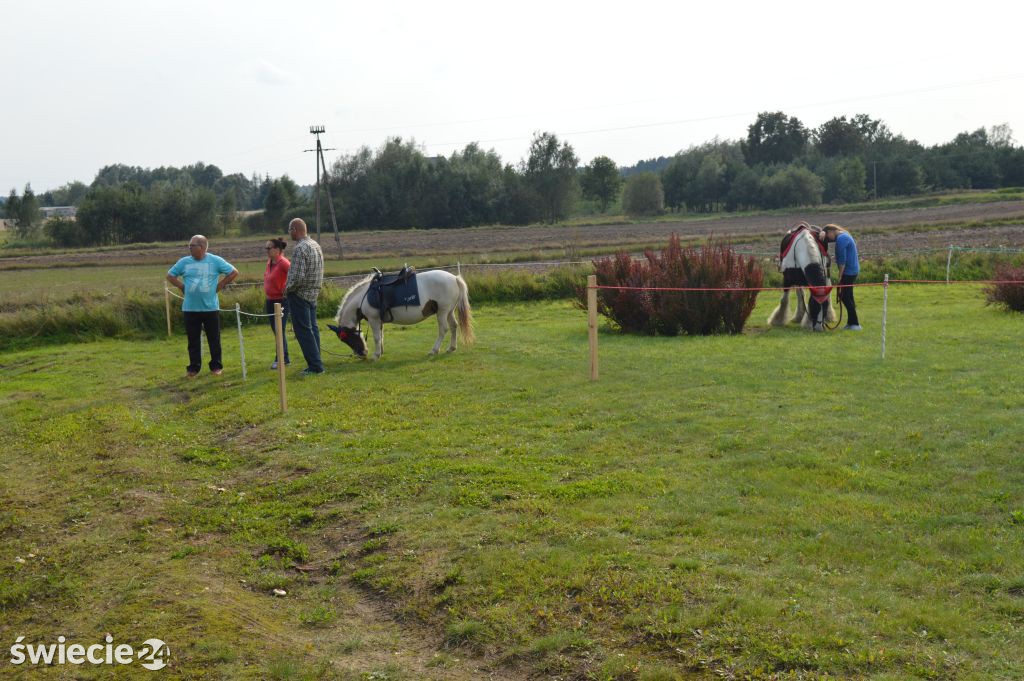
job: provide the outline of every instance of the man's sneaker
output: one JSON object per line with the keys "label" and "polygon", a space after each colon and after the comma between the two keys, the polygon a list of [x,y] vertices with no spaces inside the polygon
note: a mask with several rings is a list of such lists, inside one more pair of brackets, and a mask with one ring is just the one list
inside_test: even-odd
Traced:
{"label": "man's sneaker", "polygon": [[849,331],[861,331],[863,330],[861,325],[848,325],[844,327],[844,330]]}
{"label": "man's sneaker", "polygon": [[199,372],[197,371],[193,371],[189,370],[186,374],[186,378],[193,378],[197,377]]}
{"label": "man's sneaker", "polygon": [[[276,370],[279,368],[279,364],[277,360],[276,360],[272,363],[271,368],[272,370]],[[290,366],[290,361],[286,361],[284,366]]]}
{"label": "man's sneaker", "polygon": [[301,376],[314,376],[319,375],[324,373],[324,370],[316,371],[308,368],[301,371]]}
{"label": "man's sneaker", "polygon": [[223,369],[215,369],[211,370],[211,373],[216,376],[219,376],[223,374]]}

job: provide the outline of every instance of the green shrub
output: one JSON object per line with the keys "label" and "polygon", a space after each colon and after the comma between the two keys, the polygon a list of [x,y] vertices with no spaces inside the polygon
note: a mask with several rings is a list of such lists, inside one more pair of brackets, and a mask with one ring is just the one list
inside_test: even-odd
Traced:
{"label": "green shrub", "polygon": [[49,219],[43,224],[43,232],[57,247],[81,247],[88,244],[88,236],[76,220],[57,216]]}
{"label": "green shrub", "polygon": [[652,172],[644,172],[630,178],[626,184],[622,201],[625,214],[632,216],[652,216],[661,214],[664,209],[664,191],[660,177]]}

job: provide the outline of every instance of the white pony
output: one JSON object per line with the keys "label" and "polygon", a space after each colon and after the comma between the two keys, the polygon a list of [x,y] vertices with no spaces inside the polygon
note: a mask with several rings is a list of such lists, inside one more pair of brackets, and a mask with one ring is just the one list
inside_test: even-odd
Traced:
{"label": "white pony", "polygon": [[[779,304],[768,318],[768,325],[783,326],[789,321],[799,323],[805,328],[822,332],[825,322],[835,322],[836,318],[829,296],[832,287],[829,276],[830,266],[826,245],[821,242],[817,235],[820,229],[803,222],[787,233],[782,242],[779,267],[783,274],[783,293]],[[797,288],[797,309],[793,319],[787,320],[789,289]],[[805,306],[802,287],[808,287],[810,295],[809,305]]]}
{"label": "white pony", "polygon": [[[439,351],[445,335],[450,330],[449,352],[455,351],[457,346],[457,331],[461,330],[462,340],[467,344],[473,344],[474,334],[467,285],[463,278],[442,270],[408,273],[404,270],[398,277],[381,277],[379,272],[368,276],[350,288],[341,301],[335,319],[338,326],[328,325],[331,330],[359,356],[365,358],[367,354],[366,342],[359,330],[360,319],[368,320],[375,342],[375,359],[379,359],[383,351],[383,323],[387,321],[403,325],[417,324],[436,313],[438,324],[438,337],[430,353],[435,356]],[[386,297],[379,291],[371,291],[371,285],[377,285],[380,279],[384,285],[404,285],[403,292],[409,293],[416,304],[402,304],[410,301],[404,296],[387,308],[384,314],[371,303]]]}

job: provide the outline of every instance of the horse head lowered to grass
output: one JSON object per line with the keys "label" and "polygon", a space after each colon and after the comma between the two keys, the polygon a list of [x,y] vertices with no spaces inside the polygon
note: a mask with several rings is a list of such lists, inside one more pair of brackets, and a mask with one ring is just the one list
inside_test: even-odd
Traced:
{"label": "horse head lowered to grass", "polygon": [[335,319],[337,325],[328,325],[331,330],[360,357],[367,357],[367,344],[359,329],[360,320],[366,319],[373,333],[375,344],[374,359],[379,359],[383,352],[383,323],[388,322],[404,325],[416,324],[436,314],[438,323],[438,336],[430,354],[437,355],[445,336],[450,331],[449,353],[457,348],[457,332],[461,332],[463,342],[470,345],[474,339],[472,314],[468,296],[468,286],[462,278],[443,270],[416,271],[408,267],[395,274],[385,275],[376,271],[351,287],[341,301]]}
{"label": "horse head lowered to grass", "polygon": [[[785,234],[780,249],[780,269],[783,274],[783,293],[779,304],[768,318],[768,325],[783,326],[790,321],[801,324],[804,328],[820,331],[824,330],[826,322],[836,322],[835,311],[831,304],[829,296],[832,286],[829,276],[830,262],[826,245],[817,237],[821,229],[803,222]],[[787,319],[790,288],[796,288],[797,300],[797,310],[792,319]],[[809,304],[805,306],[802,287],[808,288],[810,296]]]}

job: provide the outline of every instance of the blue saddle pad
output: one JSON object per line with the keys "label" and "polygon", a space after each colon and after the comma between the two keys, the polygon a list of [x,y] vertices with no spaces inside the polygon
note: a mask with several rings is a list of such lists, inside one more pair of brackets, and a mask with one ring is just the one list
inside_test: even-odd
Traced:
{"label": "blue saddle pad", "polygon": [[385,311],[397,306],[419,306],[420,302],[415,272],[404,281],[382,286],[377,282],[372,282],[367,294],[367,302],[377,310]]}

